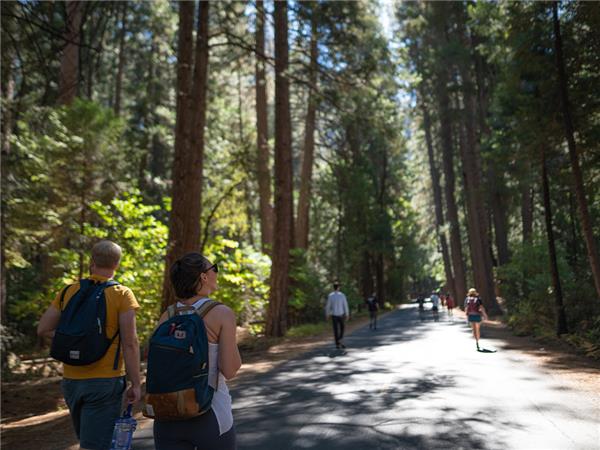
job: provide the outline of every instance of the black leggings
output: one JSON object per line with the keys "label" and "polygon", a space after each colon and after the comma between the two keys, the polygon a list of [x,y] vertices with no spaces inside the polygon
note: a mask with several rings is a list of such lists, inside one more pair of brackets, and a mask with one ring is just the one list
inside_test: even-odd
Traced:
{"label": "black leggings", "polygon": [[188,420],[174,421],[155,421],[153,430],[155,446],[156,450],[236,450],[236,443],[235,429],[234,427],[219,437],[219,426],[213,411],[212,410],[202,415]]}

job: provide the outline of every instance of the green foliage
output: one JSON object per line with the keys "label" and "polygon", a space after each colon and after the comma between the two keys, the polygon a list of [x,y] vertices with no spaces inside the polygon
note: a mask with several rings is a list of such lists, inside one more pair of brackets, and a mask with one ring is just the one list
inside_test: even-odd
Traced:
{"label": "green foliage", "polygon": [[315,323],[309,323],[290,327],[286,333],[286,337],[291,337],[296,338],[313,336],[321,334],[329,330],[330,326],[329,322],[323,321]]}
{"label": "green foliage", "polygon": [[83,269],[83,253],[90,246],[83,230],[92,213],[89,205],[96,201],[107,202],[125,185],[129,166],[119,148],[124,125],[111,111],[93,102],[77,99],[72,105],[56,108],[33,107],[18,121],[10,156],[4,161],[10,174],[7,180],[3,179],[3,207],[9,226],[4,230],[3,245],[6,253],[7,283],[7,305],[10,319],[17,321],[20,329],[30,334],[39,316],[60,286],[65,269],[78,271]]}
{"label": "green foliage", "polygon": [[262,320],[266,305],[269,288],[268,283],[270,271],[270,258],[251,247],[229,239],[217,237],[205,249],[204,254],[210,260],[219,265],[218,289],[213,295],[214,299],[227,305],[233,309],[241,323],[247,323]]}
{"label": "green foliage", "polygon": [[326,278],[326,274],[319,270],[308,260],[306,252],[301,249],[294,249],[292,252],[292,267],[290,271],[290,276],[292,280],[291,293],[288,303],[288,320],[292,326],[304,322],[318,321],[322,319],[324,314],[324,299],[328,288]]}
{"label": "green foliage", "polygon": [[[516,248],[511,262],[499,269],[498,277],[502,282],[501,287],[502,295],[505,299],[508,312],[509,323],[520,333],[524,334],[551,335],[555,334],[555,298],[549,270],[548,246],[544,240],[538,238],[534,243],[522,245]],[[560,245],[557,254],[559,271],[569,329],[574,332],[584,335],[591,332],[593,337],[598,315],[597,309],[593,302],[582,301],[593,287],[581,282],[568,262],[567,251]]]}
{"label": "green foliage", "polygon": [[107,205],[96,201],[90,206],[99,219],[95,224],[86,224],[85,233],[87,237],[98,239],[109,239],[118,243],[123,248],[123,257],[119,269],[115,278],[133,291],[140,305],[137,315],[138,329],[142,341],[148,337],[153,329],[160,314],[160,307],[162,296],[162,284],[164,269],[164,257],[168,235],[168,228],[153,216],[161,208],[151,205],[145,205],[139,192],[133,191],[113,200]]}

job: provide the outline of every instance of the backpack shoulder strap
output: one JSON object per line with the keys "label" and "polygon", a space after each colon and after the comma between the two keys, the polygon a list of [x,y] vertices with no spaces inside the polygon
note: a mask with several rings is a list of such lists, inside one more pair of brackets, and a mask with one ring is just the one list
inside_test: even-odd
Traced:
{"label": "backpack shoulder strap", "polygon": [[215,307],[221,304],[222,303],[213,300],[209,300],[205,302],[196,310],[196,314],[197,314],[202,318],[204,318],[207,313]]}
{"label": "backpack shoulder strap", "polygon": [[173,318],[176,314],[176,304],[172,304],[167,307],[167,311],[168,319],[169,319]]}
{"label": "backpack shoulder strap", "polygon": [[[118,338],[114,361],[113,362],[113,370],[118,370],[119,360],[120,359],[121,343],[120,329],[118,328],[114,336],[110,339],[111,343]],[[104,291],[105,290],[113,286],[120,285],[120,283],[114,280],[107,280],[106,282],[100,283],[100,285]],[[105,296],[105,305],[107,300]]]}
{"label": "backpack shoulder strap", "polygon": [[71,284],[64,287],[61,293],[59,304],[59,308],[62,313],[64,300],[68,288],[72,286],[72,284]]}

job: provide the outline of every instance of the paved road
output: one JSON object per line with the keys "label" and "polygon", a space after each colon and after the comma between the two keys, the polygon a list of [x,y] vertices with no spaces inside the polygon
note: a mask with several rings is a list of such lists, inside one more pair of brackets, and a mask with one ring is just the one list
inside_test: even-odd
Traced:
{"label": "paved road", "polygon": [[[232,391],[239,450],[432,449],[600,449],[600,413],[589,398],[537,368],[518,351],[501,349],[503,343],[483,338],[484,348],[499,347],[496,353],[477,352],[468,328],[462,321],[450,322],[443,312],[440,322],[421,322],[415,306],[408,306],[385,317],[375,333],[364,327],[346,338],[346,353],[324,346],[280,366],[269,373],[239,381]],[[145,429],[136,440],[135,449],[152,448]]]}

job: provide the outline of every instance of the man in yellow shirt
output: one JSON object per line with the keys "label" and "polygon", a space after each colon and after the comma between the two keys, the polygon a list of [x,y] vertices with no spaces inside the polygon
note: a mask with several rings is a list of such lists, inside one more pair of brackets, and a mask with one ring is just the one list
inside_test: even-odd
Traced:
{"label": "man in yellow shirt", "polygon": [[[74,365],[64,364],[62,387],[65,400],[69,408],[75,430],[80,442],[80,450],[109,450],[115,420],[119,417],[122,404],[122,396],[126,386],[125,374],[129,375],[131,384],[126,393],[128,403],[134,403],[140,400],[140,358],[135,315],[139,305],[132,291],[124,286],[118,284],[105,288],[104,293],[106,300],[106,336],[116,336],[106,353],[97,361],[87,365]],[[104,240],[97,243],[92,249],[90,275],[87,279],[95,283],[103,283],[113,278],[121,258],[121,247],[110,241]],[[61,317],[61,313],[80,288],[79,282],[62,289],[40,319],[37,332],[39,336],[53,338]]]}

